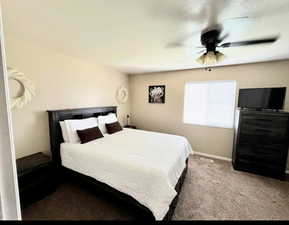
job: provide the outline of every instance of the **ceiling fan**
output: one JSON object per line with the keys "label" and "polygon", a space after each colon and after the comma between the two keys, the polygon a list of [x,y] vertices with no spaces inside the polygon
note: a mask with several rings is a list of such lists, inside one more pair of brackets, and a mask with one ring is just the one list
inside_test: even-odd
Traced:
{"label": "ceiling fan", "polygon": [[267,44],[274,43],[279,37],[279,35],[276,35],[259,39],[249,40],[234,42],[222,42],[230,35],[226,34],[221,37],[222,29],[219,25],[215,28],[207,29],[202,32],[201,37],[201,43],[205,49],[205,51],[196,61],[201,64],[208,65],[217,63],[222,61],[225,57],[225,55],[217,50],[217,48],[221,48],[236,47],[263,44]]}
{"label": "ceiling fan", "polygon": [[[222,36],[221,37],[222,31],[222,27],[221,25],[218,25],[214,26],[210,26],[210,28],[208,28],[202,31],[200,39],[202,46],[198,47],[199,48],[203,48],[205,49],[201,51],[198,53],[203,53],[200,57],[196,59],[197,62],[204,65],[211,65],[220,62],[225,59],[225,55],[216,49],[220,48],[237,47],[243,46],[263,44],[267,44],[274,43],[279,37],[279,35],[276,35],[259,39],[249,40],[234,42],[223,42],[229,35],[228,33]],[[181,43],[175,43],[174,46],[169,46],[171,47],[175,47],[184,45]]]}
{"label": "ceiling fan", "polygon": [[197,34],[201,33],[200,38],[201,46],[195,48],[201,48],[204,50],[198,53],[204,53],[196,61],[206,65],[221,62],[225,57],[225,55],[219,51],[220,48],[239,47],[243,46],[274,43],[279,37],[279,35],[275,35],[254,40],[247,40],[235,42],[224,42],[229,35],[228,33],[224,34],[223,23],[229,22],[238,21],[240,22],[245,21],[249,22],[263,16],[263,13],[271,15],[281,11],[284,13],[288,11],[288,4],[280,5],[280,4],[264,11],[264,9],[250,11],[245,15],[237,15],[234,17],[223,19],[221,24],[220,22],[221,18],[220,18],[224,10],[229,7],[232,1],[228,0],[208,0],[208,3],[203,5],[198,11],[191,12],[190,9],[183,7],[176,8],[171,7],[167,8],[166,13],[178,20],[184,20],[184,22],[193,22],[201,24],[205,24],[206,28],[198,32],[191,32],[175,41],[167,44],[166,47],[176,47],[187,46],[186,43],[188,39]]}

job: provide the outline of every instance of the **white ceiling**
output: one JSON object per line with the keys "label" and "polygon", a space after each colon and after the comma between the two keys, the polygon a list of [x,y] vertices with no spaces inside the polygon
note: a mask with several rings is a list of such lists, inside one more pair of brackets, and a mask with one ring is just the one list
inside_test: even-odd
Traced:
{"label": "white ceiling", "polygon": [[[128,73],[135,73],[196,68],[201,67],[194,61],[199,55],[197,46],[200,46],[200,31],[209,24],[218,22],[223,24],[224,34],[228,32],[230,36],[224,41],[239,41],[280,34],[279,40],[273,44],[265,45],[227,48],[221,50],[227,57],[220,65],[227,65],[289,58],[289,0],[283,0],[152,0],[45,0],[27,0],[23,1],[15,0],[0,0],[2,5],[5,35],[25,39],[29,39],[42,45],[52,47],[64,53],[112,66]],[[188,37],[184,42],[189,47],[167,47],[175,42],[183,39],[183,37]],[[237,17],[247,17],[249,18],[230,19]]]}

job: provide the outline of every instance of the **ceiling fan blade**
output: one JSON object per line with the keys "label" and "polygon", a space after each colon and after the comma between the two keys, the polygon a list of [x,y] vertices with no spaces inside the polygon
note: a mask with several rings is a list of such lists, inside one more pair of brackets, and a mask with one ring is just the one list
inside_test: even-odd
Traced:
{"label": "ceiling fan blade", "polygon": [[224,42],[222,41],[225,40],[229,35],[229,33],[226,33],[226,34],[218,39],[218,43]]}
{"label": "ceiling fan blade", "polygon": [[192,45],[179,42],[172,42],[168,44],[167,43],[166,48],[176,48],[180,47],[193,48],[199,48],[201,47],[197,47]]}
{"label": "ceiling fan blade", "polygon": [[164,47],[169,48],[181,47],[185,46],[183,43],[179,42],[173,42],[166,44],[166,46]]}
{"label": "ceiling fan blade", "polygon": [[204,50],[198,51],[197,54],[205,53],[206,52],[205,48]]}
{"label": "ceiling fan blade", "polygon": [[205,49],[205,47],[203,46],[195,46],[193,45],[180,42],[171,42],[170,44],[169,42],[166,46],[166,48],[175,48],[179,47],[194,48],[201,48]]}
{"label": "ceiling fan blade", "polygon": [[186,46],[185,42],[193,36],[195,35],[199,35],[200,33],[200,31],[192,31],[194,32],[190,32],[185,34],[181,37],[174,41],[167,44],[166,47],[170,48],[171,47],[177,47]]}
{"label": "ceiling fan blade", "polygon": [[216,47],[219,47],[225,48],[228,47],[235,47],[239,46],[254,45],[258,44],[273,43],[279,38],[279,36],[275,36],[275,37],[266,38],[262,39],[252,40],[236,42],[230,42],[224,43],[219,46]]}

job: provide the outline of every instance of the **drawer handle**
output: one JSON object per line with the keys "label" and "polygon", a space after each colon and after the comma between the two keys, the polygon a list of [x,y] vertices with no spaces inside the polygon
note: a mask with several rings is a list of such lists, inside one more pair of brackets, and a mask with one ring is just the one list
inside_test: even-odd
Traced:
{"label": "drawer handle", "polygon": [[258,128],[254,130],[257,131],[258,131],[270,133],[271,131],[266,129]]}
{"label": "drawer handle", "polygon": [[272,120],[268,119],[256,119],[257,121],[261,121],[272,122]]}

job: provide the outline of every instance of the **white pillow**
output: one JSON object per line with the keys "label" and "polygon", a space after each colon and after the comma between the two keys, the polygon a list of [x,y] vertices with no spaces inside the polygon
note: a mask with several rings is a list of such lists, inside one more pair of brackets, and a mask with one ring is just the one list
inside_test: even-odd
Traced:
{"label": "white pillow", "polygon": [[79,143],[80,141],[79,137],[76,131],[77,130],[81,130],[98,126],[98,122],[96,117],[92,117],[90,118],[84,119],[70,120],[66,120],[64,121],[67,131],[67,135],[70,143]]}
{"label": "white pillow", "polygon": [[97,117],[98,121],[98,125],[100,130],[101,130],[102,134],[106,134],[107,132],[107,130],[105,124],[116,122],[118,121],[115,113],[111,113],[105,116],[99,116]]}
{"label": "white pillow", "polygon": [[62,131],[62,135],[64,140],[64,142],[69,142],[69,140],[66,127],[64,121],[60,121],[60,126]]}

